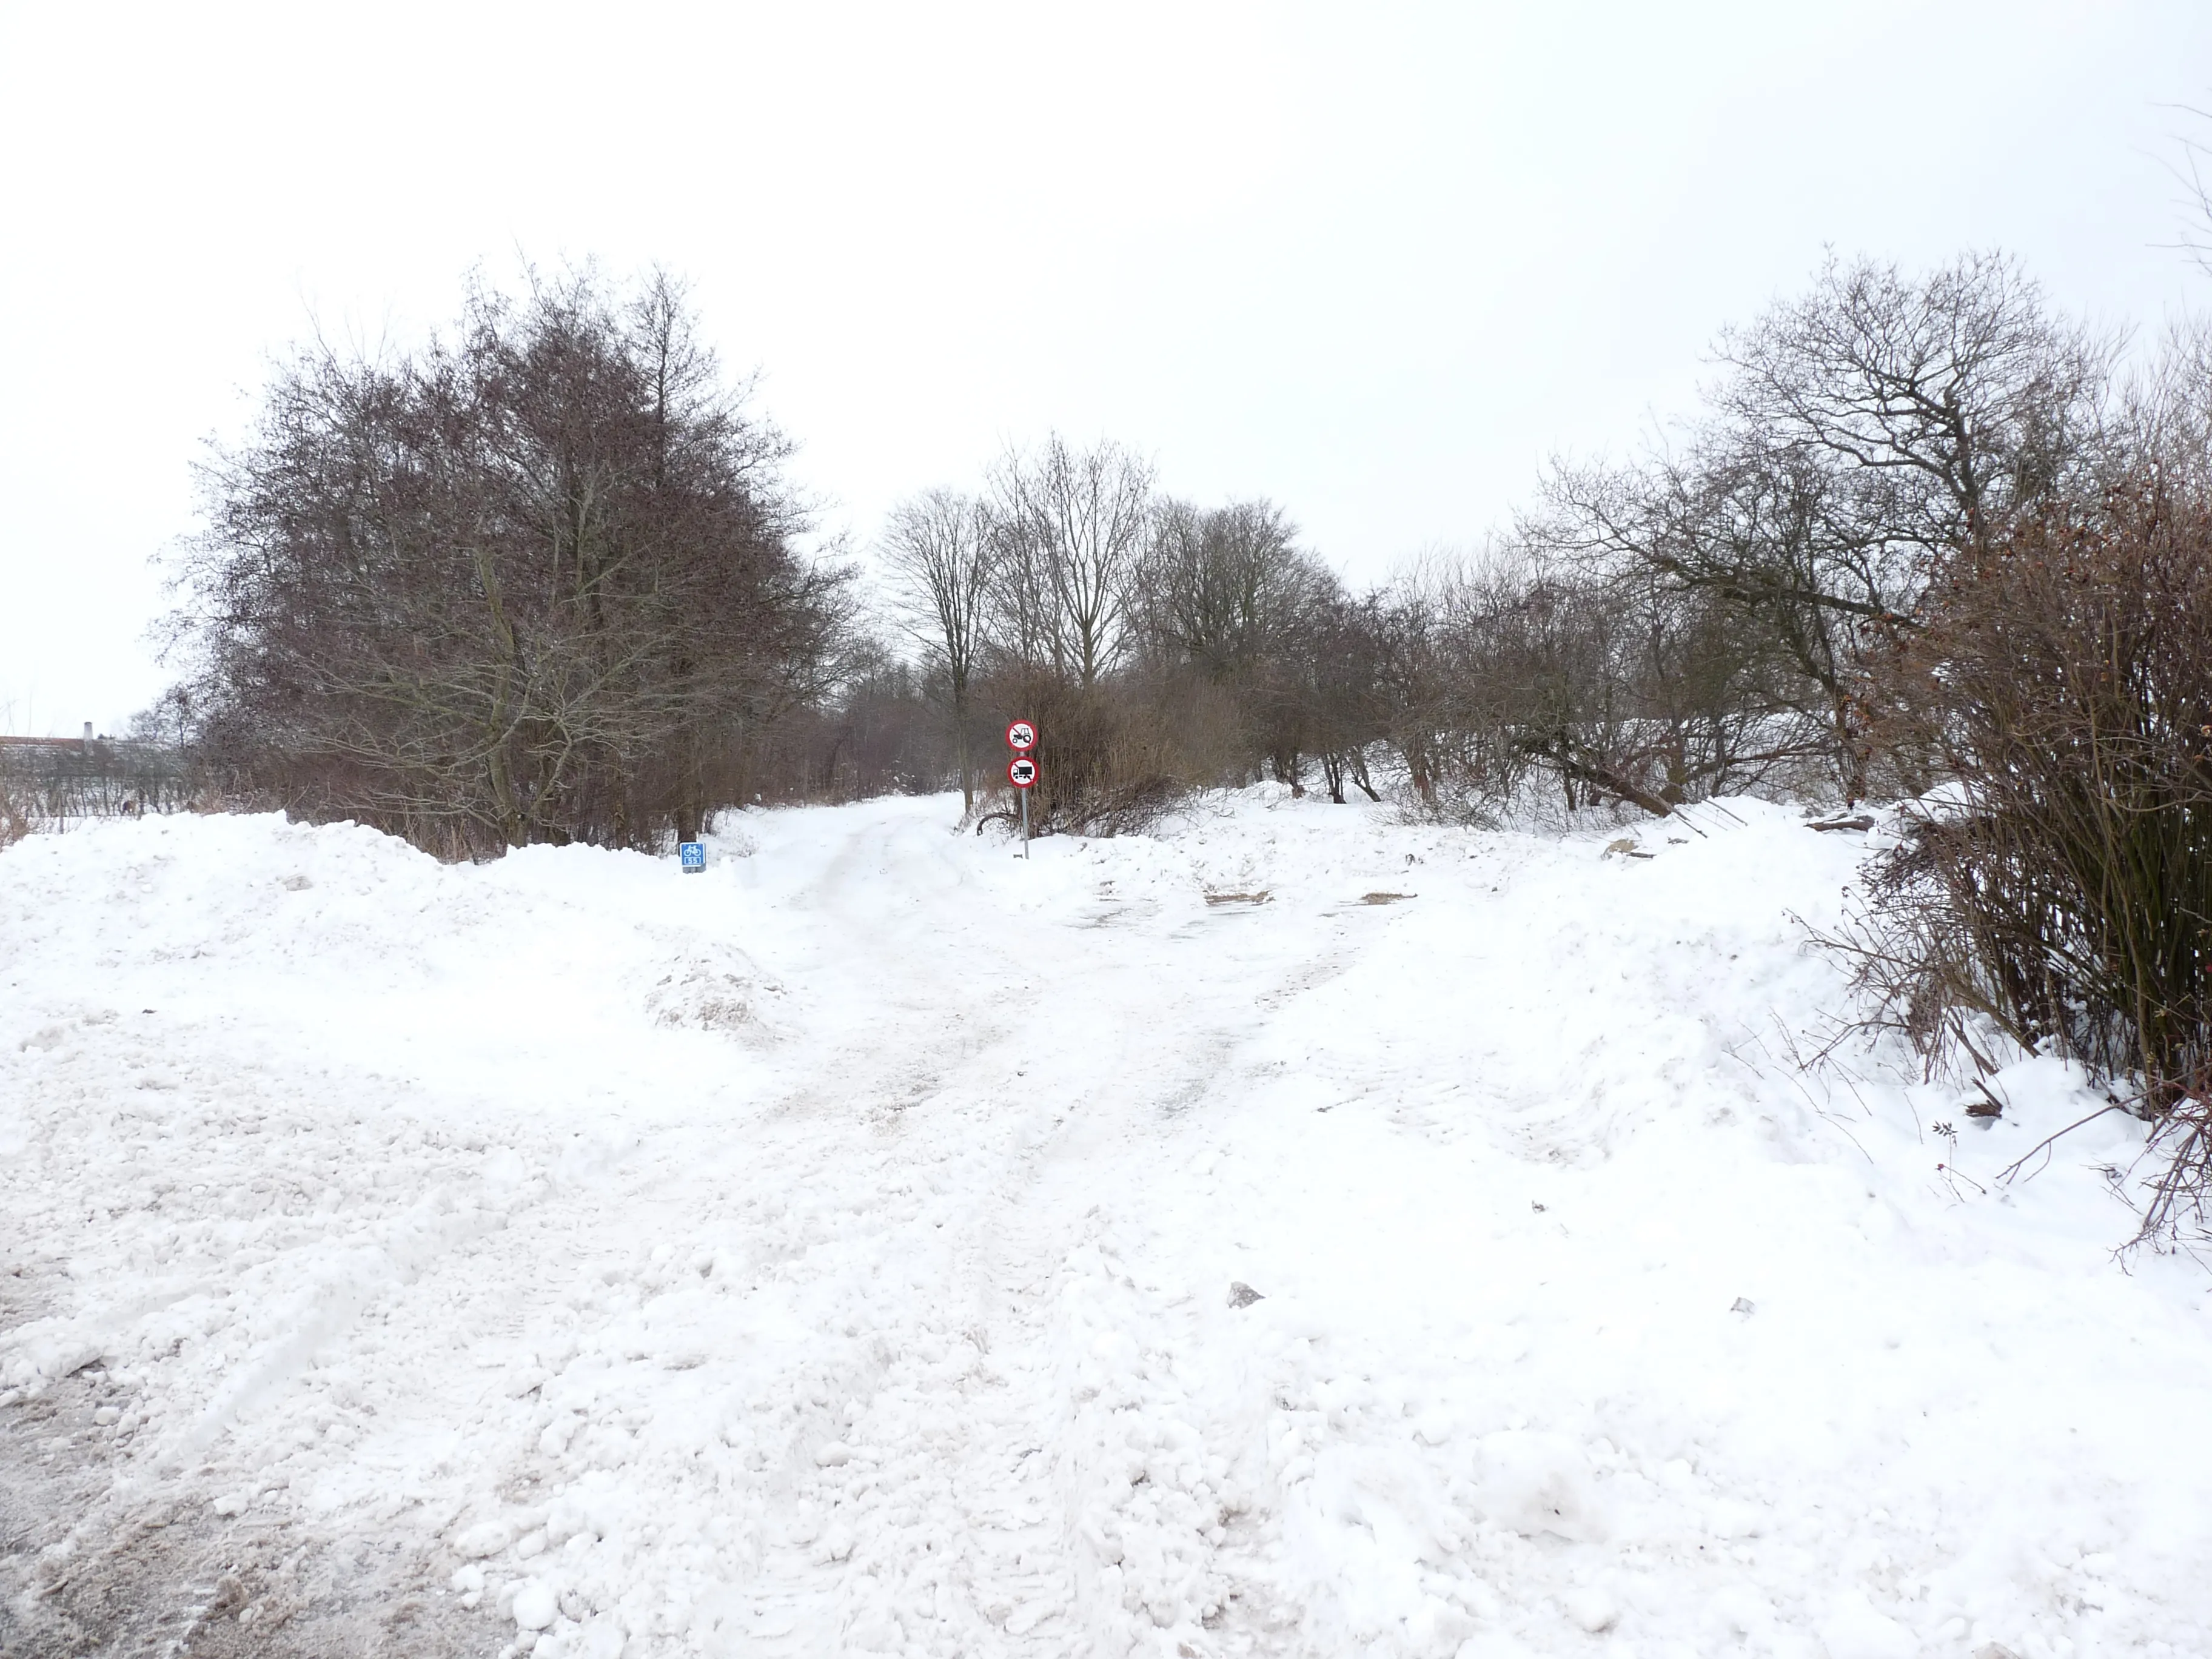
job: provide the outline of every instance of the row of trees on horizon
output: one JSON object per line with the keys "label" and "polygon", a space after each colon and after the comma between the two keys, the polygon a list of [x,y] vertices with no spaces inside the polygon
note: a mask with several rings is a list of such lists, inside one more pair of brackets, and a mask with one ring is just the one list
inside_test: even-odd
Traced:
{"label": "row of trees on horizon", "polygon": [[1158,495],[1143,459],[1111,442],[1079,449],[1059,439],[999,459],[973,492],[926,491],[893,511],[880,546],[952,750],[920,772],[957,771],[972,802],[992,724],[1012,708],[1063,706],[1052,821],[1109,827],[1187,787],[1263,774],[1342,799],[1347,781],[1371,794],[1376,758],[1421,807],[1469,813],[1529,802],[1532,785],[1565,810],[1619,802],[1658,815],[1705,795],[1774,787],[1854,800],[1927,782],[1929,755],[1896,740],[1894,668],[1964,550],[1988,548],[2050,503],[2090,500],[2148,465],[2168,474],[2192,453],[2207,355],[2201,336],[2180,337],[2147,373],[2118,380],[2120,339],[2054,314],[2014,261],[1978,255],[1917,278],[1877,262],[1829,265],[1807,295],[1720,339],[1720,376],[1701,409],[1628,462],[1553,465],[1525,511],[1472,556],[1417,560],[1389,583],[1358,592],[1300,544],[1285,509],[1264,500],[1206,508]]}
{"label": "row of trees on horizon", "polygon": [[2118,340],[2054,313],[2013,260],[1973,255],[1918,277],[1875,262],[1829,265],[1806,295],[1721,337],[1705,404],[1626,462],[1553,465],[1523,512],[1469,557],[1418,559],[1388,583],[1358,592],[1301,539],[1285,507],[1262,500],[1205,507],[1163,495],[1148,459],[1122,444],[1048,439],[989,465],[972,490],[930,489],[897,505],[875,541],[881,585],[845,558],[805,554],[809,515],[781,471],[789,444],[720,374],[676,283],[659,276],[623,294],[588,275],[534,283],[520,297],[474,287],[451,335],[397,357],[308,350],[274,378],[255,437],[206,467],[207,527],[187,557],[173,641],[193,670],[161,713],[228,787],[310,811],[363,817],[452,854],[554,839],[659,848],[736,803],[958,787],[971,812],[995,795],[994,727],[1024,713],[1046,731],[1042,824],[1111,832],[1194,788],[1267,776],[1340,799],[1385,777],[1423,808],[1473,813],[1546,798],[1567,811],[1619,801],[1656,814],[1711,794],[1775,786],[1853,799],[1926,781],[1924,763],[1884,738],[1881,678],[1964,550],[1985,550],[2047,503],[2086,501],[2147,465],[2172,475],[2203,401],[2203,339],[2180,336],[2147,373],[2118,382]]}

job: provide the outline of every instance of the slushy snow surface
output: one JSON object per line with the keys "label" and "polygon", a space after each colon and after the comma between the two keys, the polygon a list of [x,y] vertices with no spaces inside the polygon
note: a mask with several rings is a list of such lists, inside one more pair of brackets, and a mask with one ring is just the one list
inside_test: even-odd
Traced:
{"label": "slushy snow surface", "polygon": [[1802,1069],[1844,1006],[1841,972],[1804,941],[1836,916],[1866,842],[1753,801],[1638,830],[1640,859],[1589,838],[1478,833],[1250,791],[1148,837],[1009,845],[955,832],[943,798],[745,815],[711,844],[710,867],[571,848],[447,867],[371,831],[251,817],[175,817],[33,838],[0,855],[0,1248],[39,1310],[0,1336],[0,1400],[23,1399],[97,1359],[122,1388],[109,1517],[178,1499],[309,1537],[397,1541],[539,1659],[692,1655],[1617,1656],[2201,1655],[2212,1650],[2203,1407],[2212,1375],[2204,1267],[2186,1255],[2113,1256],[2134,1221],[2113,1183],[2140,1132],[2116,1114],[2063,1140],[2009,1184],[1996,1172],[2096,1102],[2057,1060],[2025,1059],[1990,1080],[2005,1116],[1981,1124],[1898,1054]]}

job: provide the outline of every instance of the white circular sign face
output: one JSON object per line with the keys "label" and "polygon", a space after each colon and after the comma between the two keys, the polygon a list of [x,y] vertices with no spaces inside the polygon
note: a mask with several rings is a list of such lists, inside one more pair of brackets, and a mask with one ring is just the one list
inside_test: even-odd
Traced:
{"label": "white circular sign face", "polygon": [[1017,788],[1024,789],[1033,787],[1037,778],[1038,769],[1036,761],[1027,757],[1020,757],[1012,762],[1008,769],[1009,781]]}
{"label": "white circular sign face", "polygon": [[1010,725],[1006,732],[1006,740],[1010,747],[1018,751],[1025,751],[1036,747],[1036,733],[1034,726],[1026,720],[1017,720]]}

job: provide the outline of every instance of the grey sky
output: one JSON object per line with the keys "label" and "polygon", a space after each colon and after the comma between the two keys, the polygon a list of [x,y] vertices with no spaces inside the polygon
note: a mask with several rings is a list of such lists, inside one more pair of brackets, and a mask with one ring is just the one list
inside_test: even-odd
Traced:
{"label": "grey sky", "polygon": [[149,558],[193,521],[190,465],[207,436],[240,431],[270,356],[308,331],[404,340],[453,313],[464,271],[594,258],[615,274],[658,261],[687,276],[726,362],[762,370],[761,405],[802,444],[797,476],[828,503],[823,526],[864,544],[889,501],[928,483],[964,483],[1009,440],[1109,434],[1157,455],[1167,486],[1200,499],[1265,494],[1286,504],[1316,550],[1364,580],[1429,545],[1472,543],[1526,495],[1547,452],[1619,449],[1692,397],[1712,332],[1802,283],[1828,246],[1926,264],[1972,246],[2016,249],[2060,304],[2148,329],[2212,297],[2212,283],[2168,246],[2187,228],[2170,167],[2197,121],[2167,105],[2212,103],[2212,6],[2194,2],[1784,4],[1753,4],[487,7],[0,7],[0,729],[114,726],[163,683],[143,637],[164,599]]}

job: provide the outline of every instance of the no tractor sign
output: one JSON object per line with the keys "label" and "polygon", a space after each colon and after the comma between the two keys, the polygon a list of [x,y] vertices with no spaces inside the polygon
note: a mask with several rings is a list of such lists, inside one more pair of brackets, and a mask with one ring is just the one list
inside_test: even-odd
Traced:
{"label": "no tractor sign", "polygon": [[1026,790],[1035,786],[1038,774],[1037,765],[1035,760],[1025,755],[1014,759],[1010,764],[1007,774],[1009,781],[1015,788]]}
{"label": "no tractor sign", "polygon": [[1036,745],[1036,732],[1032,723],[1025,720],[1016,720],[1006,728],[1006,737],[1008,746],[1018,753],[1024,753]]}

